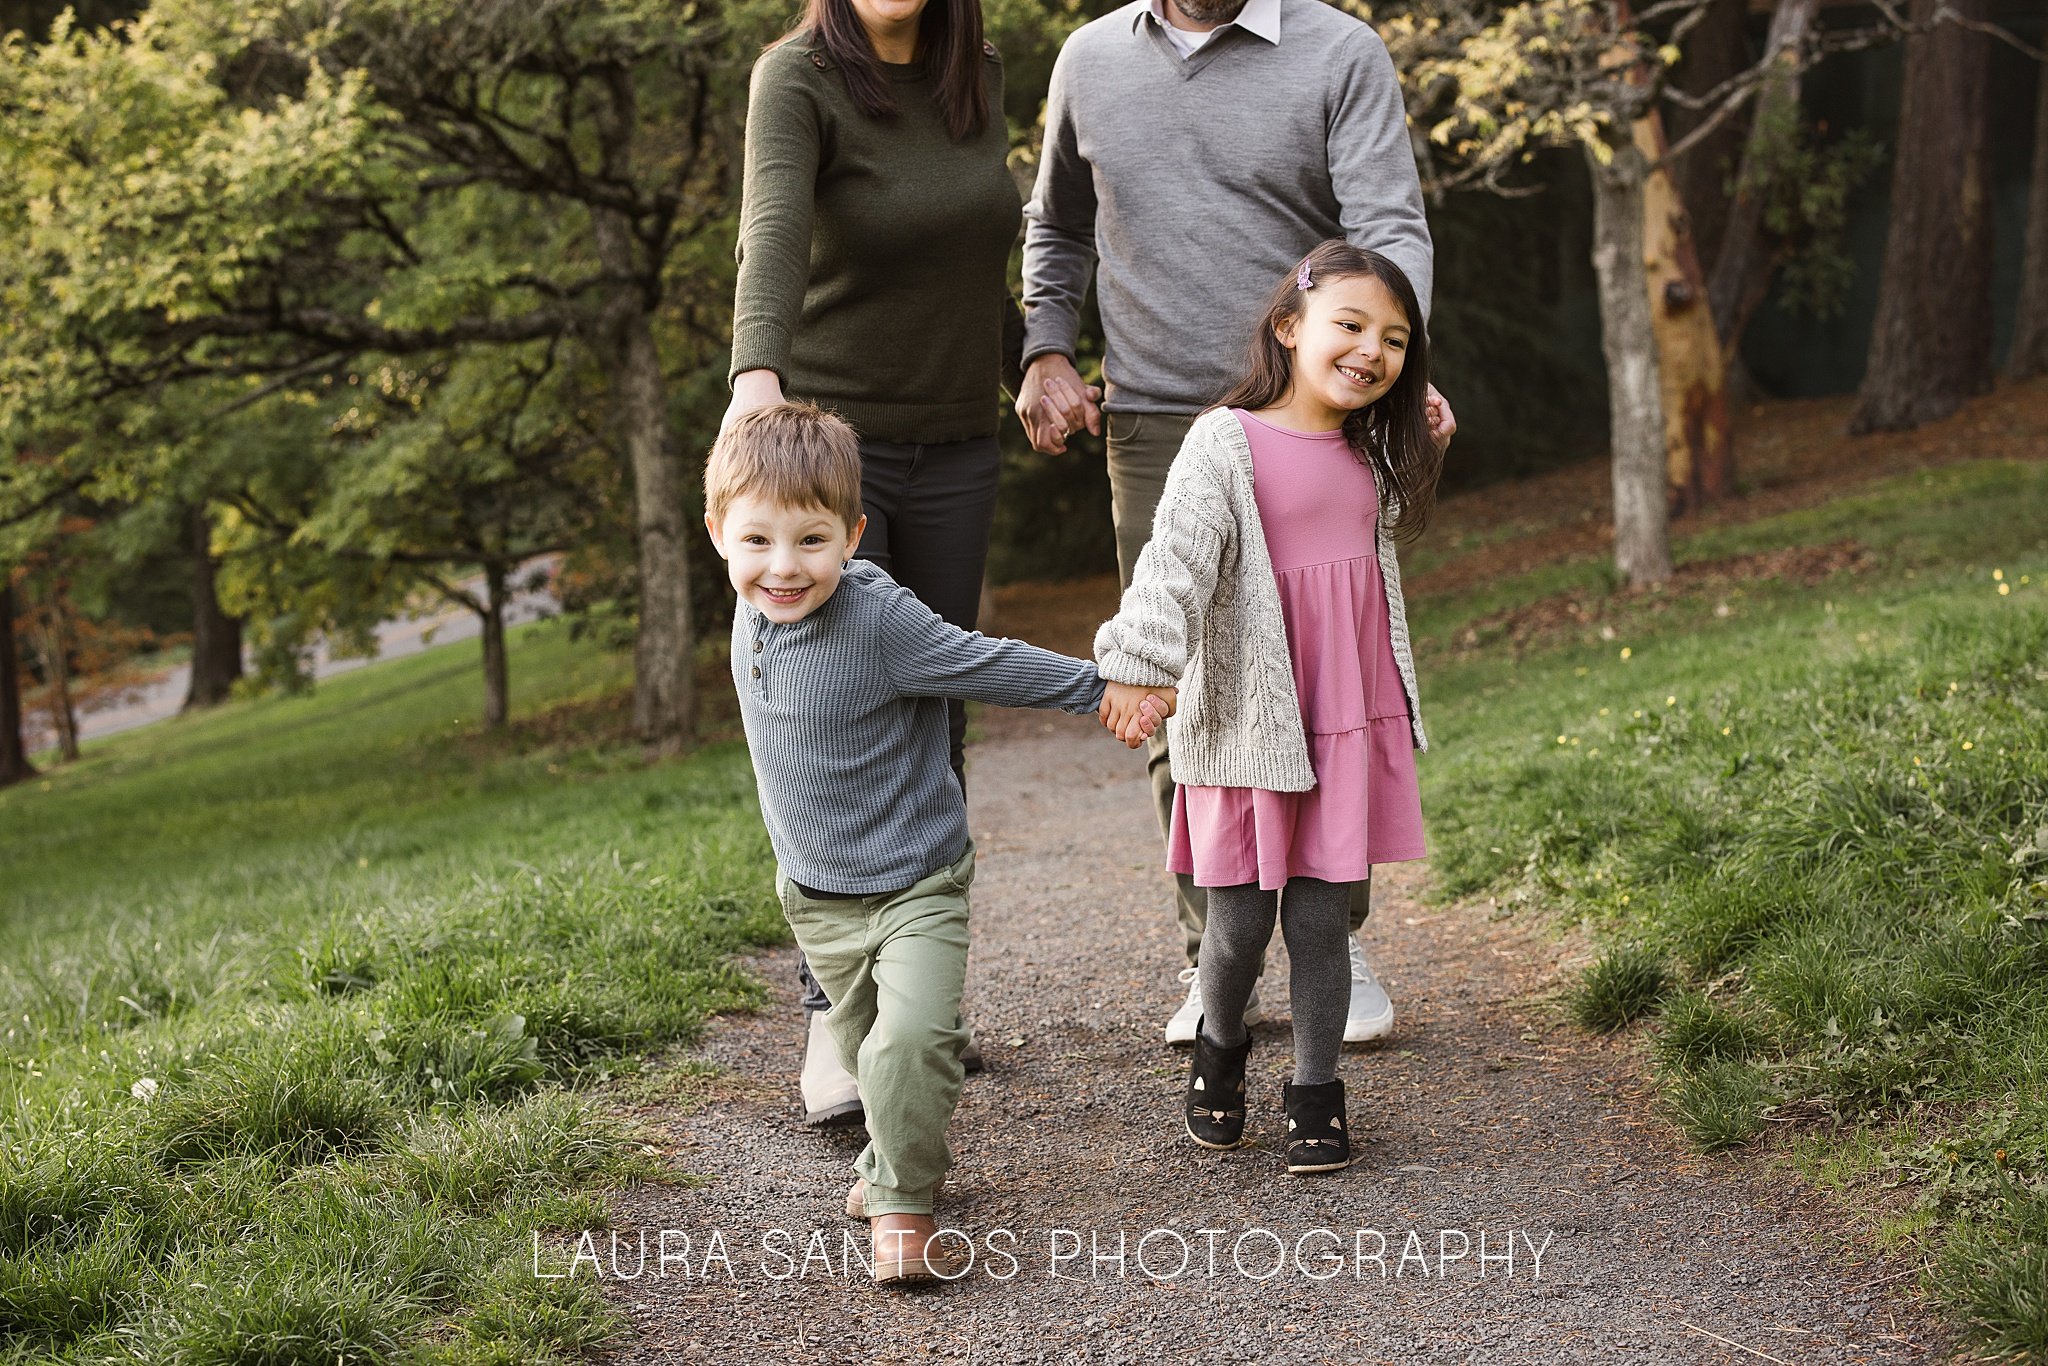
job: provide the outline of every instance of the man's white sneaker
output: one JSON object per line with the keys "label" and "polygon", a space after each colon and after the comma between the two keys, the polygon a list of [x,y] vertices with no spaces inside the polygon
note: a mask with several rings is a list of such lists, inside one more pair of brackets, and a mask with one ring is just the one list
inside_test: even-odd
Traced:
{"label": "man's white sneaker", "polygon": [[1347,936],[1351,983],[1344,1042],[1361,1042],[1384,1037],[1390,1032],[1394,1021],[1394,1007],[1365,955],[1363,947],[1355,937]]}
{"label": "man's white sneaker", "polygon": [[826,1011],[808,1011],[809,1022],[805,1057],[800,1078],[800,1089],[805,1113],[803,1124],[815,1127],[852,1125],[864,1122],[864,1111],[856,1080],[840,1064],[835,1046],[826,1027]]}
{"label": "man's white sneaker", "polygon": [[[1188,986],[1187,997],[1170,1019],[1166,1027],[1166,1041],[1172,1045],[1193,1045],[1203,1012],[1197,968],[1189,967],[1181,970],[1177,978]],[[1256,985],[1243,1014],[1243,1023],[1248,1027],[1259,1023],[1264,1017]]]}

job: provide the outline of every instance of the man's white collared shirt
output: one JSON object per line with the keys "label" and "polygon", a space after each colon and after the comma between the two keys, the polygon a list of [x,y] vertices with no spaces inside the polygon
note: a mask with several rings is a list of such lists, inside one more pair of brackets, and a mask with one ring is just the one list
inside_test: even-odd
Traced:
{"label": "man's white collared shirt", "polygon": [[1150,12],[1183,60],[1191,58],[1226,28],[1241,27],[1275,45],[1279,42],[1280,0],[1248,0],[1236,18],[1207,31],[1192,31],[1175,26],[1166,15],[1165,6],[1171,0],[1150,0]]}

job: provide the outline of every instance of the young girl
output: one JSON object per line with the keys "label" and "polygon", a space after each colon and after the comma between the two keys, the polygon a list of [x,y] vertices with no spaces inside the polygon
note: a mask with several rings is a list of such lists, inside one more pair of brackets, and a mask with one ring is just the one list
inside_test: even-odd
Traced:
{"label": "young girl", "polygon": [[1278,916],[1290,955],[1296,1067],[1284,1093],[1289,1173],[1335,1171],[1351,1161],[1338,1063],[1350,988],[1346,943],[1349,884],[1369,880],[1372,865],[1425,855],[1413,751],[1425,747],[1392,538],[1416,533],[1430,514],[1443,453],[1431,436],[1427,344],[1416,294],[1399,268],[1379,254],[1333,240],[1316,247],[1274,294],[1250,346],[1246,378],[1192,426],[1169,474],[1151,535],[1117,615],[1099,630],[1094,649],[1104,678],[1156,688],[1177,684],[1179,713],[1169,722],[1175,797],[1168,864],[1210,890],[1199,968],[1203,1007],[1186,1094],[1186,1131],[1199,1146],[1228,1150],[1244,1143],[1246,1065],[1251,1042],[1241,1019]]}

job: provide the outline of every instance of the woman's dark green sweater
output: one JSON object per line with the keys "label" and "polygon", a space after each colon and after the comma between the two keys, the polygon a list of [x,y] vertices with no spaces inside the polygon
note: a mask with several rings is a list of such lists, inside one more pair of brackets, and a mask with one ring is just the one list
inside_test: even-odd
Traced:
{"label": "woman's dark green sweater", "polygon": [[1000,416],[998,387],[1021,344],[1021,327],[1006,281],[1007,260],[1021,225],[1021,197],[1006,165],[1001,69],[992,47],[985,62],[991,117],[983,133],[956,144],[933,97],[937,85],[920,64],[882,66],[899,106],[893,117],[875,120],[860,113],[823,47],[801,35],[765,53],[754,67],[748,112],[731,374],[764,367],[781,375],[786,393],[838,411],[864,438],[911,442],[951,441],[993,434]]}

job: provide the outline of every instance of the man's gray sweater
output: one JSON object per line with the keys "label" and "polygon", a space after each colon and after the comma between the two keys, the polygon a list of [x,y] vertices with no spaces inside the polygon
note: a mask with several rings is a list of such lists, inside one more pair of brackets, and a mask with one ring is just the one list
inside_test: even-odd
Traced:
{"label": "man's gray sweater", "polygon": [[826,603],[796,623],[777,624],[743,601],[736,610],[731,646],[733,675],[770,839],[785,876],[815,890],[863,895],[902,889],[960,858],[968,837],[964,796],[950,768],[946,698],[1092,714],[1105,691],[1094,665],[1011,640],[989,638],[948,624],[876,566],[856,560]]}
{"label": "man's gray sweater", "polygon": [[1278,44],[1238,27],[1226,28],[1185,61],[1173,48],[1143,0],[1134,1],[1074,32],[1057,58],[1048,99],[1044,145],[1024,243],[1025,359],[1048,352],[1074,353],[1079,311],[1094,266],[1106,339],[1107,406],[1118,411],[1193,413],[1215,401],[1237,376],[1262,303],[1316,243],[1334,237],[1381,252],[1404,269],[1426,310],[1432,294],[1432,249],[1398,81],[1386,48],[1372,28],[1318,0],[1281,0]]}

